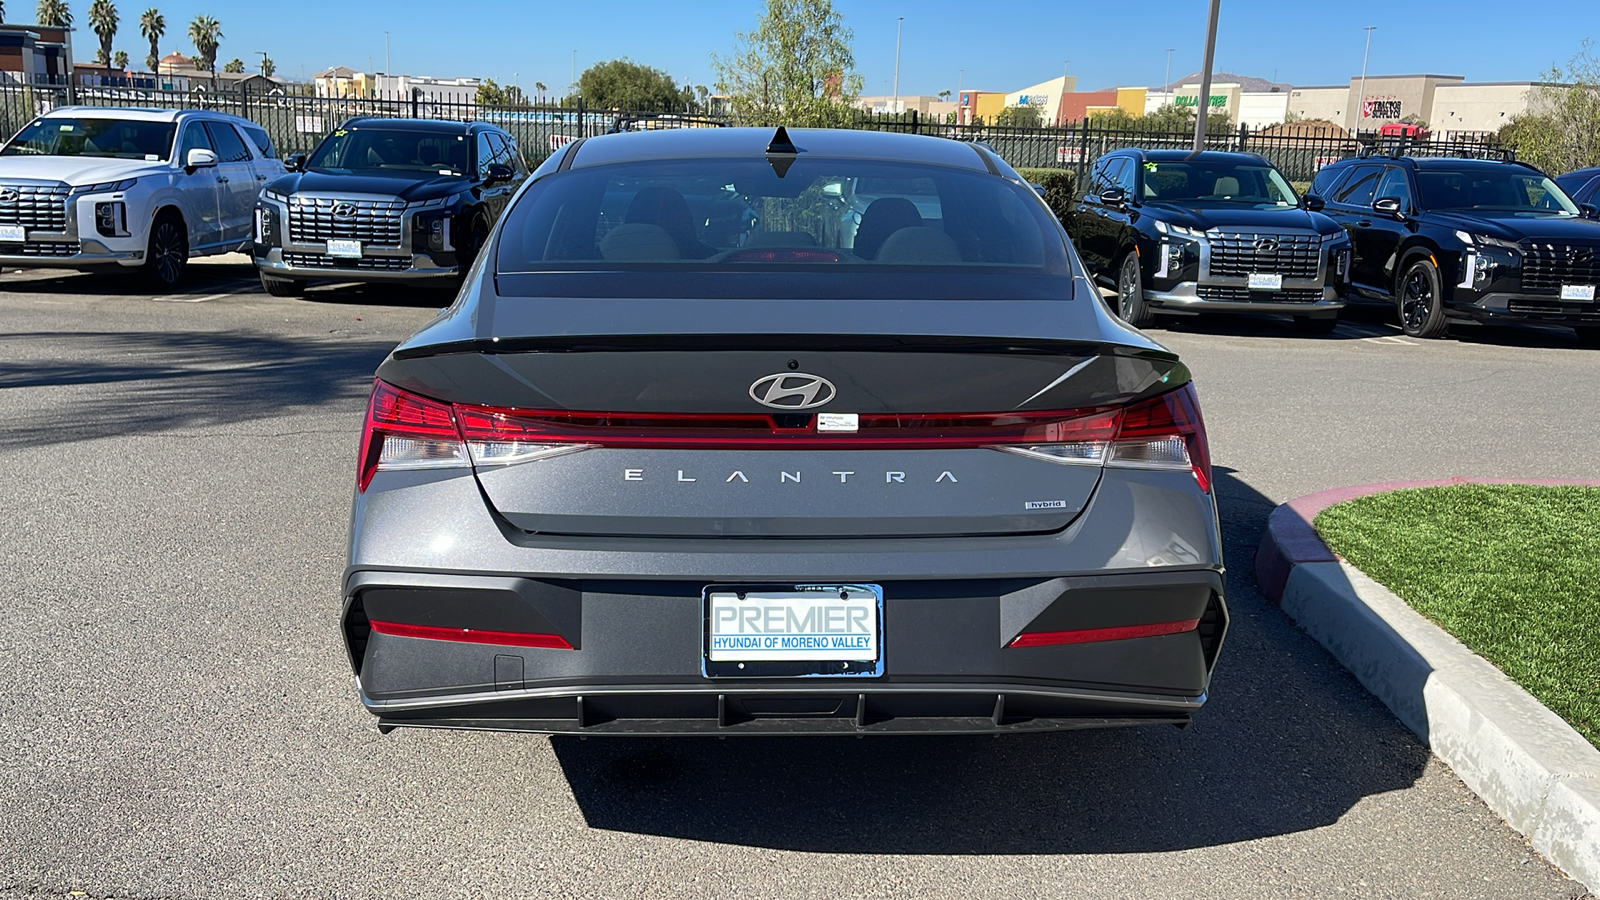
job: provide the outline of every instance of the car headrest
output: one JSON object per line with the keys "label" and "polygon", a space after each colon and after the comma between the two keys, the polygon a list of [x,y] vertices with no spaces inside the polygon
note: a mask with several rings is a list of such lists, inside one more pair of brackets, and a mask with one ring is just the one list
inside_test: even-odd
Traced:
{"label": "car headrest", "polygon": [[657,225],[638,223],[625,223],[610,230],[599,242],[599,248],[602,258],[607,261],[632,262],[668,261],[681,259],[682,255],[677,242],[667,230]]}
{"label": "car headrest", "polygon": [[897,230],[885,239],[876,257],[879,262],[897,264],[932,264],[952,265],[963,263],[959,248],[955,241],[939,228],[920,226]]}
{"label": "car headrest", "polygon": [[922,226],[922,219],[914,204],[905,198],[895,197],[884,197],[873,201],[863,213],[855,238],[853,249],[856,255],[865,259],[876,258],[885,240],[892,234],[901,229]]}
{"label": "car headrest", "polygon": [[1240,183],[1237,178],[1229,176],[1225,176],[1217,179],[1212,193],[1218,196],[1237,196],[1240,192]]}

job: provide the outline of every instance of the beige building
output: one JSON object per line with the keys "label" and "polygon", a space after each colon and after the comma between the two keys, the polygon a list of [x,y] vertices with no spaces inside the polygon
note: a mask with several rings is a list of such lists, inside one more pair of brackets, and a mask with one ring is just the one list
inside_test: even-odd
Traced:
{"label": "beige building", "polygon": [[1344,126],[1350,89],[1347,85],[1332,86],[1317,86],[1291,89],[1288,93],[1287,113],[1299,120],[1325,120]]}
{"label": "beige building", "polygon": [[955,111],[957,107],[955,100],[944,100],[937,96],[925,95],[904,95],[897,97],[884,95],[880,96],[858,96],[855,100],[855,107],[874,114],[899,114],[914,111],[922,118],[933,117],[942,121],[945,116]]}
{"label": "beige building", "polygon": [[1427,120],[1433,132],[1463,131],[1480,132],[1497,131],[1517,114],[1530,109],[1533,89],[1545,86],[1539,83],[1515,82],[1441,85],[1436,89],[1432,106],[1432,113]]}

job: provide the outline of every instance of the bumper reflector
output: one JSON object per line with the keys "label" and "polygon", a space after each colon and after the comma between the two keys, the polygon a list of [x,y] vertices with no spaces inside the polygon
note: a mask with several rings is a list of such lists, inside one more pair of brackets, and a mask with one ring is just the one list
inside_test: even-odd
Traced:
{"label": "bumper reflector", "polygon": [[383,635],[472,643],[552,649],[573,649],[569,642],[559,635],[511,632],[419,625],[371,620],[370,625],[373,631]]}
{"label": "bumper reflector", "polygon": [[1172,622],[1055,632],[1026,632],[1018,635],[1006,646],[1014,648],[1100,642],[1176,634],[1197,630],[1200,619],[1191,619]]}

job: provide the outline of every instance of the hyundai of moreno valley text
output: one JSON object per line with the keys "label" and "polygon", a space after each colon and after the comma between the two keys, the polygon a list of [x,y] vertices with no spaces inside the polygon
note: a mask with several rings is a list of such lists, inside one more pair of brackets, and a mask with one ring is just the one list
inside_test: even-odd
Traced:
{"label": "hyundai of moreno valley text", "polygon": [[[1177,356],[1111,314],[1043,200],[1000,159],[980,145],[923,136],[776,128],[633,132],[572,142],[540,166],[510,205],[456,301],[378,366],[360,445],[341,623],[361,700],[385,731],[404,726],[605,735],[1000,733],[1188,721],[1203,704],[1227,625],[1220,534],[1204,425],[1189,371]],[[698,208],[750,209],[709,229]],[[852,217],[863,183],[887,188]]]}

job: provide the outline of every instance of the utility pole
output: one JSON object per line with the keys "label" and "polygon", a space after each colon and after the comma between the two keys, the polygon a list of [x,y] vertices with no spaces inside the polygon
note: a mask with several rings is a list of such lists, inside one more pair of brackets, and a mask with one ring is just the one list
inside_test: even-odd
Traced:
{"label": "utility pole", "polygon": [[253,51],[262,57],[261,69],[263,76],[267,76],[266,67],[266,61],[269,57],[267,51]]}
{"label": "utility pole", "polygon": [[385,74],[393,75],[391,66],[390,53],[390,32],[385,29]]}
{"label": "utility pole", "polygon": [[576,52],[575,48],[572,52],[572,61],[571,68],[572,80],[571,82],[573,91],[575,92],[577,83],[576,78]]}
{"label": "utility pole", "polygon": [[899,91],[898,86],[900,62],[901,38],[904,16],[897,17],[897,33],[896,42],[893,95],[894,99],[892,110],[899,113]]}
{"label": "utility pole", "polygon": [[1210,5],[1199,96],[1197,100],[1197,112],[1193,150],[1198,153],[1204,149],[1205,129],[1209,108],[1214,59],[1216,35],[1220,10],[1220,0],[1210,0]]}
{"label": "utility pole", "polygon": [[1167,105],[1170,105],[1172,101],[1172,95],[1170,73],[1172,54],[1176,48],[1167,48],[1166,51],[1167,56],[1165,77],[1163,91],[1167,96]]}
{"label": "utility pole", "polygon": [[1364,92],[1372,32],[1377,26],[1365,26],[1366,36],[1366,46],[1364,51],[1362,71],[1359,84],[1355,120],[1356,129],[1359,133],[1359,126],[1364,117],[1365,105],[1365,96]]}
{"label": "utility pole", "polygon": [[965,124],[964,117],[965,106],[963,100],[964,69],[958,69],[958,87],[956,96],[958,105],[956,113],[956,122],[958,125]]}

